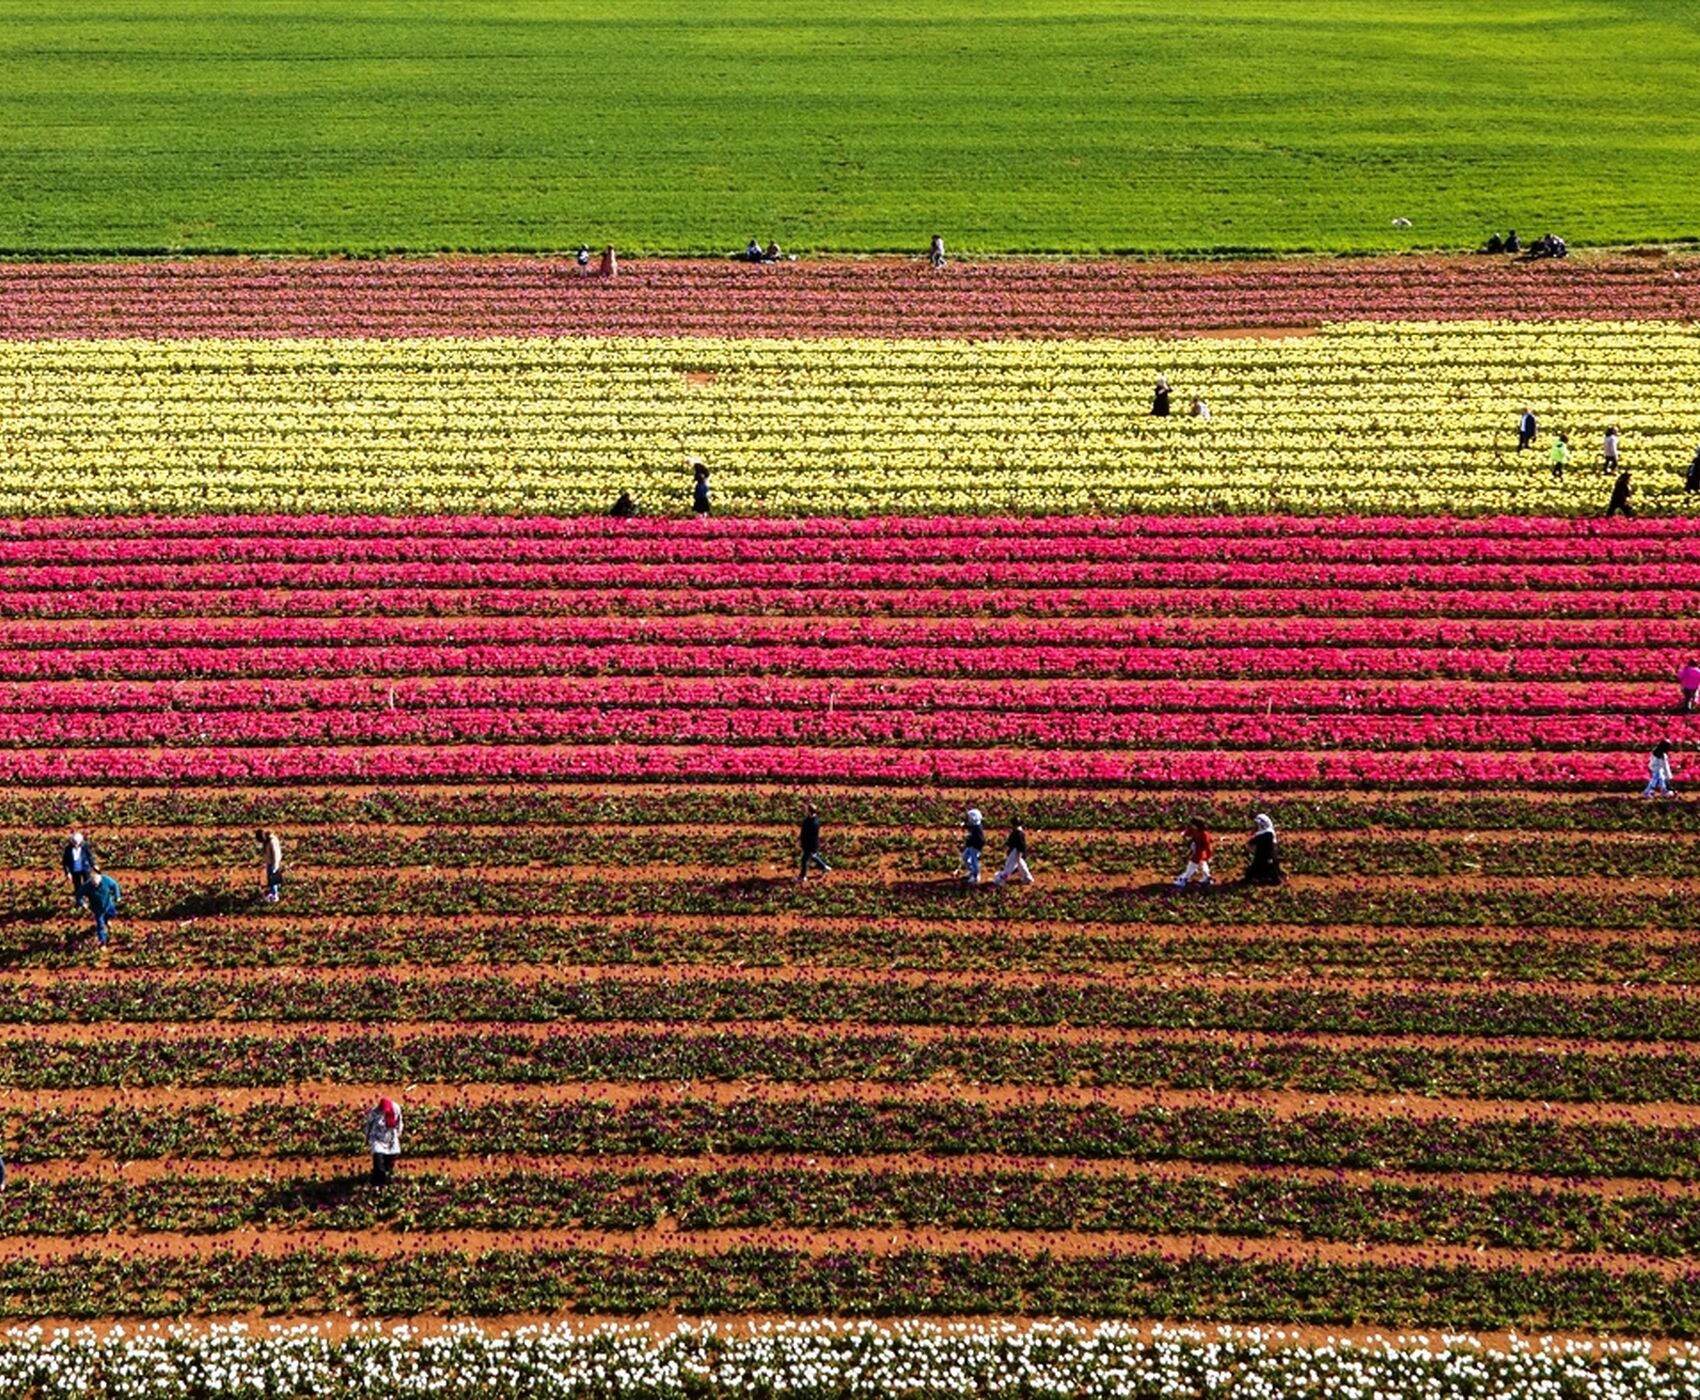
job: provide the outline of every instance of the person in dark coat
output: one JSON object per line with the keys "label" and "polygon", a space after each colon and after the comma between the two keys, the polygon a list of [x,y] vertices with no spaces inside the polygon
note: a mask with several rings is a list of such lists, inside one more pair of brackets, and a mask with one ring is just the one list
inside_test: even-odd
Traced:
{"label": "person in dark coat", "polygon": [[610,509],[609,514],[611,518],[622,519],[634,518],[637,514],[637,505],[628,492],[622,492]]}
{"label": "person in dark coat", "polygon": [[707,517],[710,513],[709,470],[706,464],[699,459],[693,459],[694,480],[692,513],[700,517]]}
{"label": "person in dark coat", "polygon": [[86,908],[86,897],[84,889],[89,877],[98,868],[95,850],[80,831],[74,831],[62,849],[62,869],[69,878],[76,909]]}
{"label": "person in dark coat", "polygon": [[1532,408],[1526,407],[1519,422],[1518,451],[1527,450],[1534,442],[1538,433],[1538,422]]}
{"label": "person in dark coat", "polygon": [[1687,470],[1685,481],[1685,492],[1690,493],[1700,492],[1700,450],[1697,450]]}
{"label": "person in dark coat", "polygon": [[1272,820],[1267,814],[1257,814],[1254,819],[1255,831],[1250,839],[1251,857],[1244,879],[1247,884],[1276,887],[1284,882],[1284,875],[1280,868],[1276,830]]}
{"label": "person in dark coat", "polygon": [[1165,376],[1160,375],[1155,385],[1151,412],[1152,416],[1165,417],[1170,416],[1171,406],[1171,391]]}
{"label": "person in dark coat", "polygon": [[1621,514],[1627,518],[1634,518],[1634,512],[1629,503],[1631,492],[1631,477],[1629,471],[1624,471],[1617,477],[1605,515],[1607,519],[1614,515]]}
{"label": "person in dark coat", "polygon": [[982,815],[978,808],[969,808],[965,814],[963,826],[964,836],[961,857],[961,866],[964,872],[964,883],[968,885],[979,885],[981,876],[981,862],[985,841]]}
{"label": "person in dark coat", "polygon": [[1027,835],[1023,826],[1018,821],[1012,825],[1006,841],[1006,859],[1000,872],[995,878],[996,885],[1003,885],[1011,875],[1019,874],[1024,884],[1032,885],[1034,880],[1026,860],[1027,848]]}
{"label": "person in dark coat", "polygon": [[811,864],[817,866],[822,873],[830,873],[831,869],[821,853],[821,825],[814,802],[806,802],[799,833],[801,868],[796,882],[801,883],[806,881]]}

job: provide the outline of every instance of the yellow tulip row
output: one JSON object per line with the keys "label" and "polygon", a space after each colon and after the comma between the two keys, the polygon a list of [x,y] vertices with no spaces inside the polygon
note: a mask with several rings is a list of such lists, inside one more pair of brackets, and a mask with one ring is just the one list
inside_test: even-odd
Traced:
{"label": "yellow tulip row", "polygon": [[[653,512],[688,507],[691,456],[709,462],[716,510],[733,513],[1156,511],[1168,512],[1573,513],[1601,507],[1600,439],[1616,423],[1642,510],[1684,509],[1683,472],[1700,439],[1700,335],[1687,325],[1465,323],[1351,325],[1291,339],[1153,339],[1109,342],[609,339],[0,342],[0,510],[9,514],[252,510],[597,512],[622,490]],[[1516,418],[1529,405],[1543,422],[1535,452],[1516,452]],[[1547,449],[1566,431],[1575,455],[1563,481],[1552,479]],[[1159,373],[1173,386],[1173,417],[1151,416],[1152,387]],[[1209,404],[1209,422],[1187,416],[1193,398]]]}

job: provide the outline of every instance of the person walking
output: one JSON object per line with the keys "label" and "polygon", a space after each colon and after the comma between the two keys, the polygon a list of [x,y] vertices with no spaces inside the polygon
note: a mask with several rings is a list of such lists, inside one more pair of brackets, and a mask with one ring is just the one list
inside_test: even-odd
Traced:
{"label": "person walking", "polygon": [[1006,858],[1000,873],[994,878],[997,885],[1003,885],[1012,874],[1019,874],[1024,884],[1032,885],[1034,880],[1025,858],[1027,853],[1027,836],[1023,826],[1018,821],[1012,825],[1006,841]]}
{"label": "person walking", "polygon": [[62,849],[62,869],[69,877],[75,909],[86,909],[84,889],[89,877],[96,870],[97,862],[94,850],[80,831],[73,831]]}
{"label": "person walking", "polygon": [[928,258],[931,268],[935,270],[942,270],[946,261],[944,241],[941,235],[935,233],[931,239],[929,249]]}
{"label": "person walking", "polygon": [[692,511],[697,517],[707,517],[711,510],[709,483],[710,478],[708,465],[699,458],[691,458],[694,476]]}
{"label": "person walking", "polygon": [[591,255],[587,244],[580,244],[575,255],[576,266],[581,274],[587,274],[591,263]]}
{"label": "person walking", "polygon": [[389,1097],[382,1097],[366,1114],[364,1124],[364,1136],[372,1157],[370,1183],[375,1186],[388,1185],[392,1180],[401,1149],[402,1115],[398,1105]]}
{"label": "person walking", "polygon": [[109,921],[116,911],[121,901],[121,891],[117,882],[109,875],[91,870],[83,888],[83,893],[94,919],[94,930],[99,948],[107,948],[109,940]]}
{"label": "person walking", "polygon": [[1263,886],[1277,886],[1284,883],[1284,875],[1279,864],[1278,840],[1274,823],[1268,815],[1260,813],[1254,817],[1254,831],[1249,841],[1252,855],[1243,881],[1248,884]]}
{"label": "person walking", "polygon": [[1603,442],[1602,457],[1602,469],[1607,472],[1616,472],[1620,470],[1619,457],[1620,438],[1616,426],[1612,426],[1607,429]]}
{"label": "person walking", "polygon": [[823,874],[830,873],[831,869],[821,853],[820,821],[815,803],[811,801],[805,803],[804,813],[799,832],[801,864],[797,882],[802,883],[806,881],[811,864],[816,865]]}
{"label": "person walking", "polygon": [[1630,473],[1626,471],[1620,473],[1615,482],[1605,515],[1609,519],[1614,515],[1621,514],[1626,518],[1634,519],[1634,512],[1629,503],[1632,490]]}
{"label": "person walking", "polygon": [[1680,669],[1677,677],[1682,698],[1681,713],[1690,713],[1694,710],[1697,699],[1700,695],[1700,665],[1691,660]]}
{"label": "person walking", "polygon": [[1642,798],[1650,798],[1656,795],[1671,796],[1670,786],[1672,771],[1669,755],[1670,747],[1668,741],[1661,740],[1655,746],[1648,760],[1649,779],[1642,794]]}
{"label": "person walking", "polygon": [[961,860],[964,871],[964,884],[977,885],[981,877],[981,858],[985,843],[982,813],[976,808],[968,808],[964,821],[964,839]]}
{"label": "person walking", "polygon": [[280,898],[283,881],[283,848],[280,835],[274,830],[256,829],[255,836],[264,866],[264,900],[276,904]]}
{"label": "person walking", "polygon": [[1532,446],[1538,436],[1538,422],[1532,408],[1526,406],[1519,422],[1518,447],[1519,452],[1525,450]]}
{"label": "person walking", "polygon": [[1213,839],[1202,820],[1194,819],[1182,830],[1187,852],[1187,863],[1181,875],[1175,879],[1174,884],[1177,889],[1184,889],[1195,881],[1200,885],[1207,886],[1213,883],[1210,863],[1213,853]]}
{"label": "person walking", "polygon": [[1562,480],[1564,473],[1564,469],[1570,459],[1570,450],[1566,433],[1560,433],[1550,453],[1551,471],[1553,480]]}
{"label": "person walking", "polygon": [[1158,417],[1170,417],[1171,407],[1171,390],[1165,375],[1159,375],[1154,388],[1151,415]]}

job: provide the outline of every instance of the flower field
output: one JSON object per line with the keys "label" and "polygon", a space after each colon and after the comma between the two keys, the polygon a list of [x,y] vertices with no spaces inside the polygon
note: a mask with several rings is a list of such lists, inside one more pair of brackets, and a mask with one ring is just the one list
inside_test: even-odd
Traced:
{"label": "flower field", "polygon": [[[1648,748],[1671,738],[1681,787],[1698,717],[1676,714],[1675,672],[1692,650],[1694,527],[1685,519],[1206,516],[661,520],[122,513],[8,520],[0,539],[0,1123],[13,1178],[0,1199],[0,1316],[12,1318],[792,1315],[1106,1319],[1690,1337],[1700,1297],[1700,1058],[1695,829],[1686,801],[1639,802]],[[955,872],[961,810],[1028,825],[1037,885],[965,890]],[[125,891],[110,950],[98,954],[56,868],[58,831],[85,829]],[[359,1110],[388,1091],[407,1112],[401,1177],[387,1192],[364,1186]],[[1234,884],[1253,811],[1275,814],[1290,882],[1273,890]],[[1220,832],[1219,888],[1176,894],[1180,824],[1200,814]],[[805,794],[821,804],[831,875],[797,886],[794,829]],[[163,384],[196,385],[222,341],[168,349],[108,341],[110,352],[159,358]],[[283,833],[290,873],[281,904],[255,902],[254,827]],[[0,1349],[0,1376],[83,1375],[91,1354]],[[1307,1365],[1409,1377],[1428,1362],[1307,1352]],[[1128,1356],[1174,1380],[1207,1363],[1188,1344]],[[242,1353],[244,1368],[348,1364],[325,1353]],[[811,1365],[836,1375],[851,1344],[823,1340]],[[374,1339],[397,1368],[436,1361]],[[931,1342],[881,1341],[917,1367]],[[1077,1340],[1043,1361],[1078,1375]],[[1603,1367],[1609,1355],[1517,1365]]]}

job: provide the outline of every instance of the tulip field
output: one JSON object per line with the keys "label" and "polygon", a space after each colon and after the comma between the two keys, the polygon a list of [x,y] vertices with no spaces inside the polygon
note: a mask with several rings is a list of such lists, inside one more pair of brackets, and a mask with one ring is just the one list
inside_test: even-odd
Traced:
{"label": "tulip field", "polygon": [[[433,1393],[1075,1395],[1360,1393],[1693,1395],[1700,1308],[1700,833],[1689,792],[1700,713],[1682,713],[1676,673],[1700,654],[1700,535],[1683,472],[1700,438],[1700,297],[1673,264],[1624,258],[1486,273],[1461,262],[1076,267],[1027,289],[1012,268],[636,266],[611,284],[547,261],[0,266],[0,1153],[0,1324],[195,1324],[183,1334],[0,1335],[0,1396],[188,1396],[228,1373],[259,1394]],[[124,894],[103,950],[58,865],[67,832],[84,831]],[[384,1094],[406,1115],[395,1183],[369,1186],[361,1115]],[[1635,514],[1605,519],[1599,436],[1618,425]],[[1254,814],[1274,818],[1286,883],[1243,884]],[[1177,891],[1189,818],[1216,833],[1215,883]],[[958,865],[965,809],[986,813],[986,883],[967,887]],[[803,802],[818,804],[830,872],[797,882]],[[282,900],[261,901],[256,828],[278,831],[287,857]],[[1025,825],[1034,884],[993,884],[1014,822]],[[1641,799],[1657,741],[1672,744],[1675,796]],[[712,464],[713,513],[689,514],[689,455]],[[320,1327],[276,1336],[205,1329],[229,1320]],[[1175,386],[1176,416],[1148,413],[1157,374]],[[1546,455],[1559,430],[1577,445],[1562,479]],[[1514,438],[1526,403],[1542,418],[1534,451]]]}

